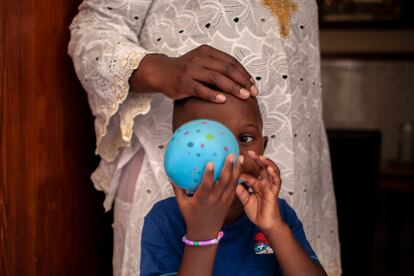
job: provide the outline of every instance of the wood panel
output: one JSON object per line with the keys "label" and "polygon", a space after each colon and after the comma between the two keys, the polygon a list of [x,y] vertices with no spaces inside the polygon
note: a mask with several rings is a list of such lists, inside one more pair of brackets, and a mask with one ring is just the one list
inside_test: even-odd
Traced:
{"label": "wood panel", "polygon": [[94,148],[93,119],[88,108],[85,94],[75,76],[72,63],[66,52],[69,35],[68,26],[76,12],[80,0],[27,0],[23,1],[1,0],[0,9],[0,121],[1,125],[0,196],[0,244],[1,252],[0,275],[111,275],[111,257],[112,235],[110,225],[111,215],[102,213],[102,195],[94,190],[89,176],[99,161],[93,156]]}

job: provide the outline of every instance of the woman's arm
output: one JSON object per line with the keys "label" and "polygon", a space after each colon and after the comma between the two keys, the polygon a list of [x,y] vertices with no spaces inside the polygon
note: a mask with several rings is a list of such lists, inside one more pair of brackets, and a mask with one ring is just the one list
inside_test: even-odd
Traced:
{"label": "woman's arm", "polygon": [[[77,75],[88,95],[89,104],[95,118],[95,128],[97,139],[97,152],[105,161],[112,162],[118,154],[118,148],[128,146],[131,139],[133,120],[136,116],[149,110],[151,98],[147,95],[130,94],[129,79],[133,71],[137,69],[142,59],[149,52],[141,46],[137,36],[142,26],[151,2],[142,0],[113,0],[109,1],[95,0],[84,0],[79,8],[79,12],[70,26],[71,36],[68,48],[68,53],[72,57]],[[113,121],[119,121],[120,125],[112,124]],[[116,116],[117,120],[110,120]]]}
{"label": "woman's arm", "polygon": [[[198,97],[215,102],[225,102],[225,93],[230,93],[244,99],[252,95],[257,95],[257,89],[254,85],[250,75],[246,70],[236,59],[225,53],[211,47],[203,45],[179,57],[168,57],[162,54],[154,54],[141,47],[138,37],[152,2],[148,0],[86,0],[79,6],[79,12],[70,26],[71,34],[68,51],[73,60],[78,77],[88,94],[89,105],[95,117],[95,127],[97,138],[97,153],[105,160],[110,162],[116,159],[118,148],[128,146],[132,135],[133,119],[140,114],[149,112],[151,96],[140,92],[160,92],[173,99],[178,99],[191,96]],[[114,121],[120,121],[120,127],[116,125],[110,125]],[[119,120],[110,120],[114,116],[119,116]]]}
{"label": "woman's arm", "polygon": [[[141,46],[137,35],[140,31],[150,5],[152,1],[116,0],[109,1],[95,0],[84,0],[79,8],[79,12],[70,26],[71,36],[68,48],[69,55],[72,57],[78,77],[90,97],[91,108],[95,108],[95,113],[100,114],[105,109],[116,110],[116,105],[122,103],[129,90],[129,79],[133,71],[137,69],[143,57],[150,52]],[[100,104],[95,107],[95,103]]]}

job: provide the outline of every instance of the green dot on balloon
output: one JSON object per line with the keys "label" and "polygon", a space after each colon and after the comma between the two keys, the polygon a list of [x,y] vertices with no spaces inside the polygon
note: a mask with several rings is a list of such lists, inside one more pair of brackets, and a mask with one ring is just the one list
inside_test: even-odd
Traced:
{"label": "green dot on balloon", "polygon": [[206,139],[209,140],[213,140],[214,139],[214,135],[210,133],[206,134]]}

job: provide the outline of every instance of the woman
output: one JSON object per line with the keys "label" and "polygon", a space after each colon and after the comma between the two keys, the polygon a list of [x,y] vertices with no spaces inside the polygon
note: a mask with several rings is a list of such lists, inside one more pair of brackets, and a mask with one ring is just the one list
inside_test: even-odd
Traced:
{"label": "woman", "polygon": [[132,275],[138,273],[140,254],[140,241],[143,218],[155,202],[172,195],[162,164],[164,148],[171,131],[172,99],[194,96],[221,104],[227,92],[242,98],[257,95],[264,121],[265,135],[270,137],[266,155],[281,167],[283,184],[281,194],[294,207],[303,223],[305,231],[328,274],[340,275],[340,267],[335,200],[333,190],[328,147],[322,119],[319,49],[316,4],[314,0],[279,1],[239,0],[177,0],[161,1],[139,0],[85,0],[71,26],[71,37],[69,52],[73,59],[78,76],[88,94],[89,103],[96,120],[97,152],[102,161],[92,176],[96,189],[106,192],[104,206],[108,211],[114,203],[114,275]]}

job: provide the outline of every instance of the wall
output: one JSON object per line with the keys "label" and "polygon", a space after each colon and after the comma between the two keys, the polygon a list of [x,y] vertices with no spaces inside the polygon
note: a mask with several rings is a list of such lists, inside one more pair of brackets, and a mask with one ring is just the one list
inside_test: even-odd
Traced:
{"label": "wall", "polygon": [[364,128],[381,130],[383,135],[382,148],[382,161],[391,160],[397,158],[398,128],[403,121],[414,121],[414,29],[357,29],[320,29],[320,44],[322,56],[322,73],[324,117],[327,128]]}
{"label": "wall", "polygon": [[334,58],[322,60],[322,77],[323,93],[324,115],[325,123],[328,128],[357,128],[380,129],[383,135],[382,148],[382,160],[388,160],[397,158],[398,129],[401,123],[405,121],[414,122],[414,60],[392,60],[366,59]]}

